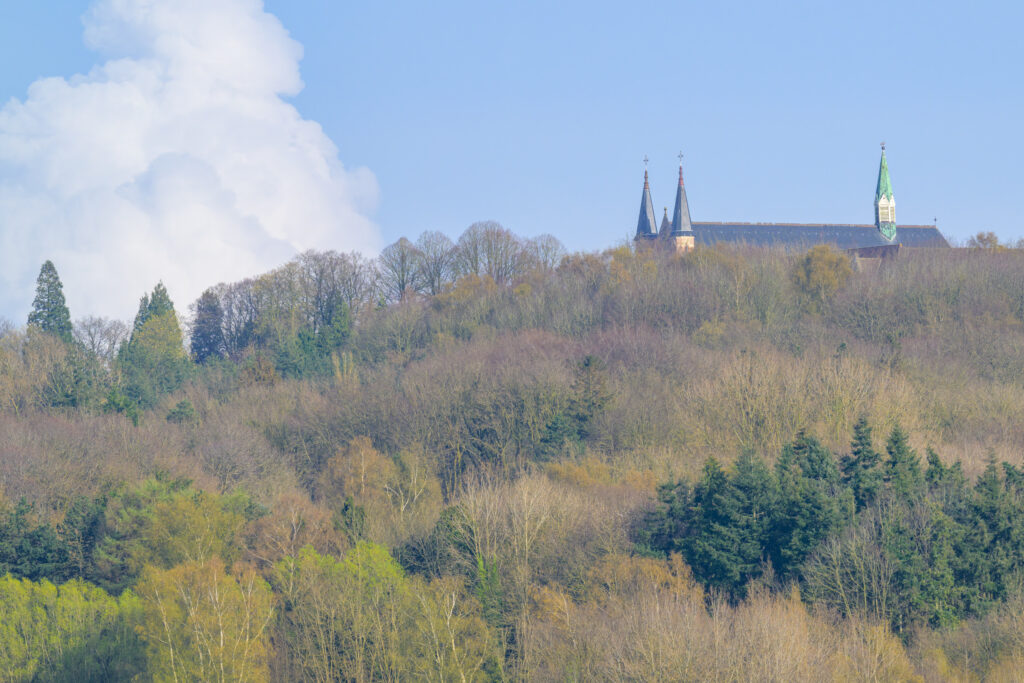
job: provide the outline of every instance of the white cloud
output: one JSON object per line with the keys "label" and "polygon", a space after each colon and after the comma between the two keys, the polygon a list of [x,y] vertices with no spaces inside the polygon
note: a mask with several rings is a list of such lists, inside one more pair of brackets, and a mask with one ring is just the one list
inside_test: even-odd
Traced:
{"label": "white cloud", "polygon": [[163,279],[181,312],[207,286],[252,275],[280,264],[296,252],[310,248],[373,251],[379,246],[379,232],[366,215],[376,204],[377,184],[371,171],[344,169],[335,146],[316,122],[306,120],[282,97],[298,93],[303,86],[298,69],[303,50],[258,0],[98,0],[84,18],[86,43],[110,59],[83,76],[42,79],[32,84],[24,101],[13,100],[0,109],[0,314],[20,321],[28,310],[40,263],[51,258],[61,275],[73,317],[94,314],[131,317],[141,295]]}

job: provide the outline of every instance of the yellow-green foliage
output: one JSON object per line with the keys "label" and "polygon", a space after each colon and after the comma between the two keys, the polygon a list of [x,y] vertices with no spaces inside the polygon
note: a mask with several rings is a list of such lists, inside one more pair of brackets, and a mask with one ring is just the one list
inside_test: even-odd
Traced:
{"label": "yellow-green foliage", "polygon": [[151,479],[115,498],[107,508],[105,523],[109,533],[96,552],[99,579],[110,589],[119,590],[129,586],[146,565],[165,570],[187,562],[203,564],[215,558],[230,565],[240,557],[242,550],[239,536],[247,520],[244,510],[251,500],[244,494],[223,496],[196,489],[181,482],[168,482]]}
{"label": "yellow-green foliage", "polygon": [[285,557],[274,567],[274,584],[287,606],[281,613],[282,629],[292,659],[291,670],[306,680],[376,680],[483,681],[483,667],[497,659],[496,642],[479,613],[479,605],[466,592],[461,581],[453,577],[429,582],[409,578],[383,547],[362,541],[339,560],[304,547],[297,557]]}
{"label": "yellow-green foliage", "polygon": [[99,680],[128,680],[144,666],[134,628],[141,617],[141,603],[130,591],[114,598],[95,586],[76,579],[59,586],[44,580],[38,583],[9,576],[0,577],[0,680],[13,682],[31,680],[64,681]]}
{"label": "yellow-green foliage", "polygon": [[220,560],[215,558],[202,563],[189,562],[164,571],[148,567],[136,589],[144,605],[144,617],[139,631],[147,646],[149,672],[155,681],[263,681],[268,680],[269,625],[273,616],[272,595],[266,582],[250,569],[228,573]]}
{"label": "yellow-green foliage", "polygon": [[166,501],[159,501],[154,507],[142,540],[139,561],[166,569],[185,562],[204,563],[217,556],[229,564],[239,556],[240,549],[234,540],[247,520],[231,499],[213,495],[200,491],[186,491]]}

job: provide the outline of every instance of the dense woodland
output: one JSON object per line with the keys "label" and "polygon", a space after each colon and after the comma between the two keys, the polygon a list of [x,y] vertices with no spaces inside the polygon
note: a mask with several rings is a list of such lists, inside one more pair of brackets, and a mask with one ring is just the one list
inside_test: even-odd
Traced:
{"label": "dense woodland", "polygon": [[825,246],[801,253],[741,248],[701,248],[680,257],[619,247],[600,253],[567,253],[554,237],[523,240],[493,222],[473,225],[454,243],[438,232],[394,243],[373,260],[354,254],[308,252],[260,278],[213,286],[187,308],[177,307],[162,284],[144,295],[133,323],[71,317],[56,267],[44,263],[27,324],[0,324],[0,681],[281,681],[1016,680],[1024,660],[1024,252],[981,234],[964,249],[903,251],[896,260],[857,263]]}

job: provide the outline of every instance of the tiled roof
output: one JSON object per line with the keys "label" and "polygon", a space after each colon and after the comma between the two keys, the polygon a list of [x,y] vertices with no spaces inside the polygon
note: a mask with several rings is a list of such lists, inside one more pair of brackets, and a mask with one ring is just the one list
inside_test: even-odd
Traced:
{"label": "tiled roof", "polygon": [[851,249],[898,244],[908,247],[949,247],[948,243],[935,226],[897,226],[895,239],[891,242],[884,239],[875,225],[839,224],[734,223],[696,222],[692,223],[696,245],[712,245],[719,242],[802,249],[821,243],[830,244],[842,249]]}

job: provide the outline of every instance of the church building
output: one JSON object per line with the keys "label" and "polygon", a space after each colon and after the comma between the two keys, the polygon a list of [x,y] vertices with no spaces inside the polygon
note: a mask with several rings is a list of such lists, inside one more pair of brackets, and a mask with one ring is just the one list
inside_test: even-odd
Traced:
{"label": "church building", "polygon": [[708,246],[723,242],[727,243],[804,250],[818,244],[829,244],[858,256],[870,258],[895,256],[901,247],[949,248],[949,244],[934,225],[896,225],[895,202],[883,143],[874,203],[874,224],[808,224],[784,223],[695,222],[691,220],[680,157],[679,177],[671,224],[666,211],[659,228],[656,221],[646,169],[635,242],[681,253],[691,250],[697,245]]}

